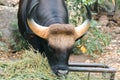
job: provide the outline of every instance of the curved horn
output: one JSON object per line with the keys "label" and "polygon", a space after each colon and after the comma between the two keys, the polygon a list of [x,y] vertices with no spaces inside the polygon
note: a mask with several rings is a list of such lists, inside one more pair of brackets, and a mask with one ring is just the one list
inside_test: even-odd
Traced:
{"label": "curved horn", "polygon": [[48,27],[42,26],[41,26],[38,24],[32,19],[27,19],[27,22],[30,29],[38,36],[42,38],[47,39],[48,33]]}
{"label": "curved horn", "polygon": [[116,0],[112,0],[113,5],[115,6],[116,4]]}
{"label": "curved horn", "polygon": [[90,20],[86,20],[83,24],[77,27],[75,27],[76,37],[76,39],[80,37],[87,32],[90,26]]}
{"label": "curved horn", "polygon": [[80,37],[87,32],[90,26],[91,18],[91,13],[88,7],[86,6],[85,5],[87,12],[87,17],[88,19],[84,21],[85,22],[81,25],[77,27],[75,27],[76,37],[76,39]]}

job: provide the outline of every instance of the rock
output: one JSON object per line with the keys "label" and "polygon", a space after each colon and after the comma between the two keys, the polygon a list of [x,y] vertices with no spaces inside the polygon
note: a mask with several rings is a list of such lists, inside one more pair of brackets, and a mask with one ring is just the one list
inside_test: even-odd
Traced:
{"label": "rock", "polygon": [[113,17],[114,21],[117,21],[115,22],[119,25],[117,26],[120,26],[120,11],[117,11]]}
{"label": "rock", "polygon": [[13,25],[17,24],[17,9],[12,7],[2,6],[0,6],[0,33],[2,34],[1,37],[1,38],[5,40],[9,40],[12,34],[12,31],[15,30],[15,29]]}
{"label": "rock", "polygon": [[105,4],[104,2],[105,8],[104,6],[105,10],[109,13],[107,14],[110,14],[115,11],[115,7],[114,4],[107,0],[105,0]]}
{"label": "rock", "polygon": [[19,0],[0,0],[0,5],[7,6],[16,6],[18,4]]}
{"label": "rock", "polygon": [[115,28],[113,31],[115,32],[113,33],[120,34],[120,27]]}
{"label": "rock", "polygon": [[108,24],[109,20],[107,16],[106,15],[102,15],[99,19],[99,24],[100,22],[101,26],[106,26]]}

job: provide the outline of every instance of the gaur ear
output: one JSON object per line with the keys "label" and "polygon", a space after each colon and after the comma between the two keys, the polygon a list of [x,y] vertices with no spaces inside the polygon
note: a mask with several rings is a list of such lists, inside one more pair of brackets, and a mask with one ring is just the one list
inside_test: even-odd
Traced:
{"label": "gaur ear", "polygon": [[47,39],[48,35],[49,30],[48,32],[49,28],[48,27],[42,26],[38,24],[32,19],[27,19],[27,22],[29,27],[33,32],[34,33],[38,36],[44,39]]}

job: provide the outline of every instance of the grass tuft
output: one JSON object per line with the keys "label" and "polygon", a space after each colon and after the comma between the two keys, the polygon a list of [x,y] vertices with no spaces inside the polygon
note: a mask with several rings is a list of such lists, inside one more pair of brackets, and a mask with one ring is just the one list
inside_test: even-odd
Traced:
{"label": "grass tuft", "polygon": [[79,79],[78,79],[80,75],[83,75],[81,74],[75,73],[71,73],[69,74],[65,77],[57,77],[51,70],[46,58],[42,58],[44,57],[38,52],[34,53],[36,52],[32,49],[30,50],[29,51],[27,50],[26,49],[22,55],[22,58],[17,60],[1,61],[0,62],[0,80],[81,80]]}

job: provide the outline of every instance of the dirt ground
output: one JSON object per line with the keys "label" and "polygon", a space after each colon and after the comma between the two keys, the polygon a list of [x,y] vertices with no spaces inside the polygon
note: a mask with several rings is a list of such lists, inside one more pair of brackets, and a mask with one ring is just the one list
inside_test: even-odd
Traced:
{"label": "dirt ground", "polygon": [[[96,56],[96,58],[91,57],[86,55],[86,54],[75,55],[71,55],[70,60],[68,61],[72,62],[76,62],[89,63],[102,63],[110,66],[116,69],[117,71],[115,78],[115,80],[120,80],[120,14],[118,14],[119,12],[117,13],[113,16],[107,16],[106,14],[102,14],[102,15],[98,17],[100,19],[96,19],[100,22],[101,22],[102,25],[98,27],[100,27],[102,31],[107,32],[109,32],[111,34],[112,38],[110,45],[105,48],[103,53],[101,53],[101,55]],[[21,52],[19,52],[13,53],[12,51],[8,53],[7,53],[0,51],[0,60],[10,60],[16,58],[20,58],[21,54]]]}

